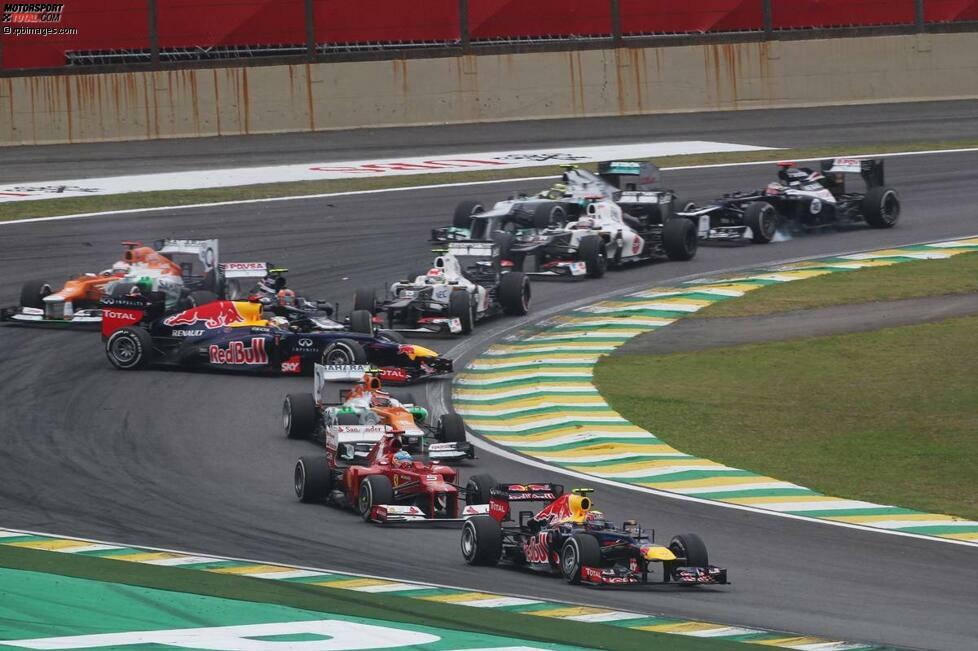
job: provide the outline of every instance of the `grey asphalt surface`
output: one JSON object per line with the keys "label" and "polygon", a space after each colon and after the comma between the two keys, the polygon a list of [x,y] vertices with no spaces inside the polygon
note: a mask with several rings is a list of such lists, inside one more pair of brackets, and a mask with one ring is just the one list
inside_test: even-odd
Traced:
{"label": "grey asphalt surface", "polygon": [[[250,377],[169,371],[119,372],[108,366],[97,334],[0,327],[0,406],[0,526],[323,567],[818,635],[928,649],[972,649],[978,636],[978,566],[975,548],[796,521],[601,486],[594,499],[612,519],[635,517],[665,538],[692,530],[706,539],[713,562],[728,567],[733,585],[705,590],[651,589],[625,592],[569,589],[562,580],[503,569],[470,568],[461,561],[457,532],[440,530],[385,530],[364,524],[353,513],[297,503],[292,490],[292,468],[297,456],[316,453],[315,445],[286,440],[281,431],[280,410],[284,393],[310,391],[310,379]],[[0,226],[0,297],[15,304],[22,281],[40,276],[58,282],[72,272],[103,269],[118,257],[121,239],[220,237],[224,260],[268,260],[291,267],[290,284],[349,308],[355,286],[379,285],[430,259],[427,230],[444,223],[457,201],[472,197],[472,187],[370,195],[304,200]],[[770,245],[703,247],[692,262],[640,265],[587,282],[534,283],[534,317],[592,296],[669,282],[679,277],[796,258],[970,235],[978,231],[973,205],[974,155],[951,154],[893,159],[886,171],[905,199],[902,221],[895,229],[825,233]],[[669,179],[682,196],[701,200],[733,188],[758,186],[774,175],[771,169],[746,167],[676,172]],[[489,472],[501,481],[556,480],[578,486],[581,482],[486,453],[461,474]],[[432,342],[441,351],[464,347],[463,360],[521,321],[505,318],[480,325],[469,340]],[[494,198],[531,186],[505,183],[477,188],[479,197]],[[443,398],[447,382],[428,386],[429,396]]]}
{"label": "grey asphalt surface", "polygon": [[871,331],[890,327],[919,324],[978,314],[978,294],[951,295],[851,305],[844,305],[761,316],[721,318],[698,318],[684,319],[668,327],[633,338],[612,354],[667,354],[705,349]]}
{"label": "grey asphalt surface", "polygon": [[387,129],[161,140],[152,141],[11,147],[0,147],[0,183],[71,179],[175,171],[386,158],[431,154],[530,149],[667,140],[708,140],[777,147],[844,145],[978,139],[978,101],[945,101],[837,107],[731,111],[600,118],[565,119]]}

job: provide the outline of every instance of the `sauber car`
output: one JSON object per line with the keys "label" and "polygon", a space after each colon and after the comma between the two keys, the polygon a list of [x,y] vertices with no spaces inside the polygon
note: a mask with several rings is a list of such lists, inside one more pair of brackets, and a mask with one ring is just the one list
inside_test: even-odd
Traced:
{"label": "sauber car", "polygon": [[[797,166],[789,162],[779,164],[778,180],[759,190],[729,193],[704,207],[690,206],[681,214],[697,221],[700,238],[716,240],[736,240],[748,238],[756,243],[770,243],[781,228],[796,232],[860,223],[876,228],[889,228],[895,226],[900,214],[900,198],[895,190],[884,185],[884,160],[839,159],[821,160],[820,171]],[[864,180],[865,192],[853,191],[847,188],[847,176],[858,175]]]}
{"label": "sauber car", "polygon": [[[402,523],[457,524],[474,515],[488,513],[487,505],[463,505],[456,469],[439,462],[429,447],[429,458],[424,458],[416,449],[417,443],[410,434],[411,426],[405,422],[400,425],[366,424],[358,416],[358,424],[342,425],[339,418],[344,412],[324,413],[324,419],[336,419],[323,424],[325,455],[303,456],[297,462],[293,473],[294,489],[299,500],[306,503],[327,503],[356,510],[365,521],[387,524]],[[392,400],[380,394],[375,377],[369,377],[353,399],[368,402]],[[443,417],[439,427],[447,434],[458,424]],[[298,416],[297,403],[291,407],[293,420]],[[378,407],[364,408],[371,413]],[[445,448],[446,454],[458,454]]]}
{"label": "sauber car", "polygon": [[195,290],[206,290],[215,294],[220,293],[220,281],[217,274],[218,256],[218,240],[184,240],[168,239],[156,241],[151,247],[138,242],[127,241],[122,243],[126,248],[122,259],[100,273],[85,273],[69,278],[60,290],[46,280],[27,281],[22,288],[19,306],[0,310],[0,319],[21,324],[54,326],[58,325],[87,326],[97,329],[101,319],[100,300],[107,291],[119,283],[138,284],[147,289],[160,292],[171,308]]}
{"label": "sauber car", "polygon": [[[696,534],[675,535],[667,546],[654,543],[654,533],[630,520],[617,527],[594,509],[589,495],[593,489],[577,489],[565,494],[563,486],[547,483],[499,484],[489,475],[474,475],[468,482],[466,489],[469,503],[489,502],[489,514],[474,516],[466,521],[462,530],[461,547],[464,560],[471,565],[495,565],[502,560],[538,571],[561,575],[568,583],[598,586],[620,586],[649,583],[658,577],[658,582],[698,585],[727,583],[727,570],[709,564],[706,546]],[[540,510],[519,510],[514,522],[513,506],[542,501],[546,506]]]}
{"label": "sauber car", "polygon": [[521,272],[508,270],[500,256],[499,247],[490,242],[452,242],[434,261],[434,266],[425,273],[411,273],[403,280],[392,284],[386,299],[380,302],[373,289],[360,289],[356,291],[354,301],[354,314],[360,311],[385,314],[388,329],[400,332],[438,334],[469,334],[476,322],[500,314],[521,316],[528,313],[531,295],[529,279]]}
{"label": "sauber car", "polygon": [[[283,424],[286,436],[293,439],[312,439],[322,443],[340,459],[350,462],[367,457],[373,445],[382,435],[390,433],[398,435],[405,450],[411,453],[426,453],[430,459],[437,461],[460,461],[474,458],[474,448],[467,440],[463,419],[455,414],[443,415],[435,426],[428,423],[428,410],[417,404],[410,393],[393,393],[383,389],[379,371],[368,367],[337,369],[316,364],[313,393],[288,394],[283,403]],[[332,381],[347,381],[355,377],[359,380],[352,388],[339,391],[339,401],[331,402],[325,397]]]}
{"label": "sauber car", "polygon": [[450,373],[453,362],[424,347],[403,345],[378,335],[349,332],[297,332],[281,317],[264,318],[260,302],[218,300],[167,314],[157,293],[129,293],[121,295],[113,293],[102,298],[102,334],[108,359],[117,368],[124,370],[140,369],[151,365],[218,369],[285,374],[311,373],[316,362],[332,365],[357,365],[370,364],[379,367],[386,382],[407,383]]}

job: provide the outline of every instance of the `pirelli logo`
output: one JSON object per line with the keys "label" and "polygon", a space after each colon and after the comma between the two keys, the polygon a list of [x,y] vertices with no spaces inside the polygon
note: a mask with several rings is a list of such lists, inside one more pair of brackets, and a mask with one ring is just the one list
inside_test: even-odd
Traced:
{"label": "pirelli logo", "polygon": [[29,24],[33,23],[50,24],[61,22],[65,4],[47,3],[4,3],[1,22],[5,24],[17,23],[22,24]]}

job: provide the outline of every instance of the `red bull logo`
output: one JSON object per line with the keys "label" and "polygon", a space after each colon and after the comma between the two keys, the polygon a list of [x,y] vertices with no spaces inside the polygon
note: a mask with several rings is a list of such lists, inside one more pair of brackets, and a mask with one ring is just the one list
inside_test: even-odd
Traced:
{"label": "red bull logo", "polygon": [[201,324],[208,329],[216,329],[246,320],[239,312],[233,301],[217,301],[189,309],[164,319],[163,323],[168,326],[184,326]]}
{"label": "red bull logo", "polygon": [[268,365],[268,359],[265,349],[265,340],[261,338],[251,338],[251,346],[246,346],[243,341],[232,341],[224,348],[218,345],[209,345],[209,363],[223,365]]}

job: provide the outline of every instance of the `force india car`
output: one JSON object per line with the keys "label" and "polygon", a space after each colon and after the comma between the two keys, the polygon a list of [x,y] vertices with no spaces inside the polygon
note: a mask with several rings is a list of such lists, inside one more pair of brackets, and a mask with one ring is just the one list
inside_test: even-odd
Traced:
{"label": "force india car", "polygon": [[469,334],[476,322],[500,314],[521,316],[528,313],[531,295],[529,279],[523,272],[508,271],[499,256],[499,247],[489,242],[453,242],[434,261],[434,266],[426,273],[409,274],[404,280],[392,284],[386,301],[378,301],[375,292],[370,289],[357,290],[354,301],[354,311],[366,310],[373,314],[386,313],[387,329],[403,332],[437,334]]}
{"label": "force india car", "polygon": [[[577,489],[566,495],[562,486],[548,483],[524,484],[497,484],[489,475],[474,475],[466,486],[469,502],[489,501],[489,514],[473,516],[463,526],[461,544],[463,557],[470,565],[495,565],[501,560],[542,572],[561,575],[568,583],[601,586],[617,586],[646,583],[656,574],[663,583],[674,582],[682,585],[727,584],[727,570],[709,564],[706,546],[696,534],[675,535],[667,546],[655,544],[652,532],[629,520],[620,529],[593,509],[589,494],[593,489]],[[542,501],[547,505],[540,511],[518,511],[518,522],[513,522],[512,505]]]}
{"label": "force india car", "polygon": [[[394,394],[383,390],[379,372],[368,367],[352,367],[344,370],[317,364],[314,369],[314,393],[288,394],[283,402],[283,423],[286,436],[293,439],[312,439],[322,443],[340,459],[350,462],[367,457],[373,445],[385,434],[397,434],[408,453],[427,453],[430,459],[438,461],[460,461],[474,458],[474,448],[467,440],[463,419],[455,414],[442,415],[436,426],[427,424],[428,411],[416,403],[411,393]],[[347,381],[354,378],[359,380],[352,389],[340,390],[340,402],[329,402],[325,396],[329,381]],[[429,443],[428,436],[440,442]]]}
{"label": "force india car", "polygon": [[102,334],[108,359],[117,368],[124,370],[140,369],[151,365],[206,369],[217,369],[286,374],[311,373],[316,362],[332,365],[358,365],[371,364],[380,368],[383,377],[390,382],[406,383],[452,373],[452,361],[424,347],[403,345],[378,335],[349,332],[297,332],[287,327],[279,327],[263,317],[261,303],[218,300],[166,315],[158,296],[137,294],[103,296]]}
{"label": "force india car", "polygon": [[[722,240],[749,239],[756,243],[770,243],[782,226],[794,232],[859,223],[865,223],[874,228],[889,228],[895,225],[900,215],[900,199],[896,191],[884,184],[884,160],[839,159],[821,160],[821,171],[795,167],[793,163],[780,163],[777,181],[760,190],[727,194],[705,207],[689,206],[682,215],[698,221],[700,236],[705,239]],[[865,192],[848,191],[846,177],[859,173],[865,184]]]}
{"label": "force india car", "polygon": [[[412,432],[416,427],[404,421],[398,425],[364,424],[365,415],[385,406],[378,404],[368,408],[374,402],[385,402],[388,408],[394,408],[392,397],[381,392],[377,378],[368,376],[363,385],[348,396],[346,402],[359,401],[358,425],[341,425],[338,416],[345,412],[328,413],[330,407],[323,405],[325,455],[301,457],[297,462],[293,476],[295,492],[299,500],[306,503],[328,503],[356,510],[364,520],[385,524],[402,523],[425,523],[456,524],[473,515],[488,513],[488,506],[462,505],[456,470],[440,463],[433,453],[443,451],[448,458],[460,459],[458,442],[451,442],[455,450],[429,445],[429,459],[417,459],[407,450],[418,445]],[[443,416],[439,426],[445,436],[458,436],[459,421]],[[286,419],[300,419],[300,401],[294,401],[292,405],[285,405]],[[321,390],[321,384],[317,379],[317,389]],[[287,430],[295,425],[286,423]]]}
{"label": "force india car", "polygon": [[68,279],[60,290],[55,291],[54,286],[46,280],[27,281],[22,287],[20,306],[0,310],[0,320],[29,325],[97,327],[101,320],[100,300],[112,287],[121,283],[136,284],[162,293],[171,308],[195,290],[206,290],[213,293],[220,293],[218,271],[218,240],[183,240],[169,239],[156,241],[151,247],[128,241],[122,243],[126,248],[122,258],[110,268],[98,273],[83,273]]}
{"label": "force india car", "polygon": [[[601,277],[608,266],[616,267],[626,262],[664,256],[674,260],[689,260],[695,255],[697,240],[695,222],[676,216],[678,199],[673,191],[658,188],[659,170],[651,163],[612,162],[600,164],[598,174],[580,168],[569,167],[558,184],[534,197],[522,196],[498,203],[487,212],[479,202],[469,201],[459,204],[453,218],[453,226],[432,230],[432,240],[441,241],[464,239],[494,241],[500,244],[503,257],[512,261],[516,269],[525,269],[527,259],[534,265],[531,274],[566,277]],[[603,206],[596,210],[592,208],[596,202]]]}

